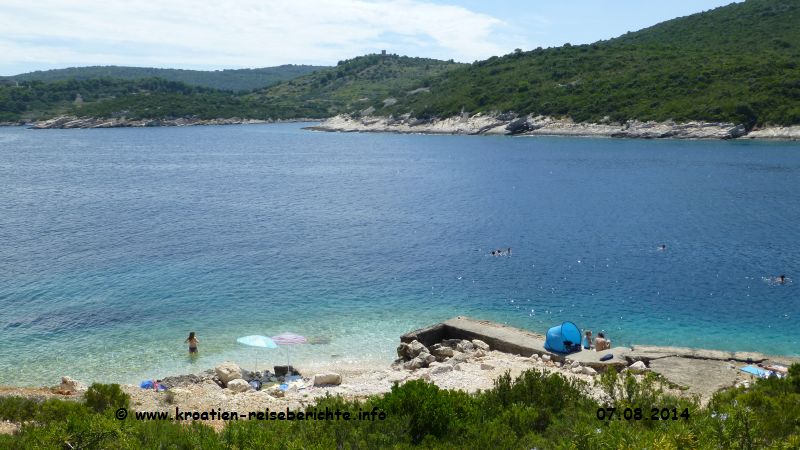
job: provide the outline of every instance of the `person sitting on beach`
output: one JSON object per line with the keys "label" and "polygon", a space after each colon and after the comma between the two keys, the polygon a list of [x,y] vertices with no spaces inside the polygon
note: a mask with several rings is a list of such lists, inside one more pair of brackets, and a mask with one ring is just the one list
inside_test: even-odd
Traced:
{"label": "person sitting on beach", "polygon": [[583,340],[583,344],[584,348],[588,350],[592,348],[592,333],[590,330],[586,330],[585,335]]}
{"label": "person sitting on beach", "polygon": [[605,338],[604,333],[600,332],[595,340],[595,350],[599,352],[611,348],[611,341]]}
{"label": "person sitting on beach", "polygon": [[198,352],[198,348],[197,346],[199,342],[200,341],[196,338],[194,331],[190,332],[189,337],[184,342],[189,344],[189,353],[192,354],[197,354]]}

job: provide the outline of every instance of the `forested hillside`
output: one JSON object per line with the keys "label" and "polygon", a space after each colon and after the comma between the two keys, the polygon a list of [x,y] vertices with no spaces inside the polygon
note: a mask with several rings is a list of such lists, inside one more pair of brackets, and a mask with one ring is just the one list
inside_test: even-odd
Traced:
{"label": "forested hillside", "polygon": [[429,81],[430,94],[403,97],[384,113],[412,112],[416,116],[448,116],[461,112],[502,111],[571,117],[577,121],[678,120],[730,121],[751,126],[755,124],[800,124],[800,0],[748,0],[702,13],[665,22],[643,30],[593,44],[521,51],[475,63]]}
{"label": "forested hillside", "polygon": [[271,87],[252,94],[250,98],[280,107],[295,108],[301,106],[315,112],[315,117],[324,117],[338,113],[367,110],[371,107],[377,110],[393,104],[397,97],[408,96],[409,91],[426,84],[426,80],[438,76],[445,76],[449,71],[465,65],[449,61],[393,55],[371,54],[339,62],[336,67],[327,68]]}
{"label": "forested hillside", "polygon": [[41,81],[46,82],[108,78],[126,80],[135,80],[147,78],[159,78],[199,86],[223,90],[240,91],[246,91],[262,88],[325,68],[325,66],[295,65],[280,65],[282,66],[250,69],[236,69],[209,71],[113,66],[101,66],[79,67],[32,72],[4,78],[11,81]]}
{"label": "forested hillside", "polygon": [[[0,80],[0,121],[29,120],[63,114],[100,117],[161,118],[193,116],[204,118],[322,118],[344,113],[383,115],[409,114],[419,118],[451,116],[462,112],[513,113],[568,117],[580,122],[623,122],[628,120],[723,121],[752,126],[800,124],[800,0],[751,0],[676,19],[606,41],[589,44],[514,52],[468,65],[423,58],[374,54],[355,58],[261,89],[237,93],[200,87],[163,79],[126,81],[108,78],[49,82]],[[84,102],[74,102],[78,93]]]}
{"label": "forested hillside", "polygon": [[390,95],[404,95],[410,87],[423,83],[426,78],[460,66],[456,63],[420,58],[401,57],[394,55],[368,55],[341,62],[335,67],[324,69],[266,89],[247,93],[236,93],[157,78],[141,79],[132,81],[109,78],[58,81],[47,83],[39,81],[22,82],[0,81],[0,121],[36,120],[61,115],[73,115],[83,117],[125,117],[129,119],[152,118],[171,118],[192,116],[204,119],[235,117],[261,119],[323,118],[336,113],[367,108],[374,104],[383,107]]}

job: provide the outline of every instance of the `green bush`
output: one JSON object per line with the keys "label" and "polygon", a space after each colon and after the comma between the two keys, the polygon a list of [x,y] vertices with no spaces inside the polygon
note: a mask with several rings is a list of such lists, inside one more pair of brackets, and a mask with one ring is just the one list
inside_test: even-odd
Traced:
{"label": "green bush", "polygon": [[[320,398],[314,410],[369,411],[375,406],[387,413],[385,421],[232,421],[219,433],[200,423],[185,424],[163,421],[116,420],[112,415],[100,412],[128,402],[117,386],[93,385],[90,390],[94,399],[85,403],[52,399],[42,403],[17,399],[0,399],[0,411],[6,417],[25,421],[18,434],[0,437],[0,449],[99,448],[126,449],[153,448],[187,449],[370,448],[531,448],[582,449],[633,448],[668,449],[699,448],[709,449],[746,448],[800,449],[800,390],[797,383],[800,365],[794,365],[787,379],[759,380],[749,388],[737,388],[718,393],[706,407],[664,394],[656,377],[645,377],[642,381],[611,371],[597,380],[610,395],[611,405],[599,405],[587,395],[584,384],[570,381],[559,375],[528,370],[513,380],[508,373],[497,379],[492,389],[474,394],[443,390],[421,379],[394,386],[389,393],[360,401],[332,397]],[[670,406],[690,408],[690,418],[675,420],[600,420],[595,416],[598,407],[639,408],[649,417],[649,407],[660,408]]]}
{"label": "green bush", "polygon": [[0,420],[6,420],[16,422],[20,422],[28,420],[34,417],[39,407],[39,403],[33,400],[20,397],[0,397]]}
{"label": "green bush", "polygon": [[130,397],[120,389],[119,384],[104,384],[94,383],[89,388],[85,394],[85,400],[87,405],[98,413],[102,413],[110,408],[116,409],[121,408],[129,408]]}

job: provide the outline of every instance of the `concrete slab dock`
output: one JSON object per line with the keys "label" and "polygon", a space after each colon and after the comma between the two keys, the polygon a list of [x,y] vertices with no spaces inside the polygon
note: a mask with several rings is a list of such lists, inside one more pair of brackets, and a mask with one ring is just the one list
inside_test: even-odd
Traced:
{"label": "concrete slab dock", "polygon": [[[552,360],[562,362],[568,359],[601,371],[611,367],[619,369],[641,360],[649,369],[663,376],[672,383],[687,388],[690,393],[697,393],[706,398],[717,390],[733,385],[741,375],[738,368],[746,364],[766,363],[777,363],[787,365],[800,362],[800,357],[772,356],[749,352],[735,352],[674,347],[663,347],[639,345],[628,347],[616,347],[605,351],[583,350],[577,353],[563,354],[548,351],[544,348],[545,336],[525,330],[489,321],[472,319],[467,317],[459,316],[431,326],[404,334],[401,338],[401,342],[409,343],[416,340],[428,347],[447,339],[479,339],[488,344],[491,349],[522,356],[549,355]],[[614,356],[608,361],[599,361],[607,353]]]}

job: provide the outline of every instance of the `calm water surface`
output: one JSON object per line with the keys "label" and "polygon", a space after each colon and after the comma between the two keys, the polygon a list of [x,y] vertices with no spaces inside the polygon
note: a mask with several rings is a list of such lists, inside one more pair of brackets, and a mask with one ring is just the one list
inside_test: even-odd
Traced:
{"label": "calm water surface", "polygon": [[[286,360],[282,350],[257,350],[236,345],[236,336],[292,331],[328,343],[292,347],[292,360],[391,361],[399,334],[458,314],[494,320],[541,332],[565,319],[609,335],[615,344],[673,345],[799,355],[800,219],[800,143],[704,142],[314,133],[296,124],[217,127],[40,131],[0,127],[0,384],[53,384],[64,374],[81,379],[126,382],[207,368],[224,359],[273,364]],[[190,329],[199,333],[201,358],[188,362],[183,342]],[[780,287],[763,278],[783,273],[798,281]],[[512,257],[491,257],[491,249],[513,247]]]}

